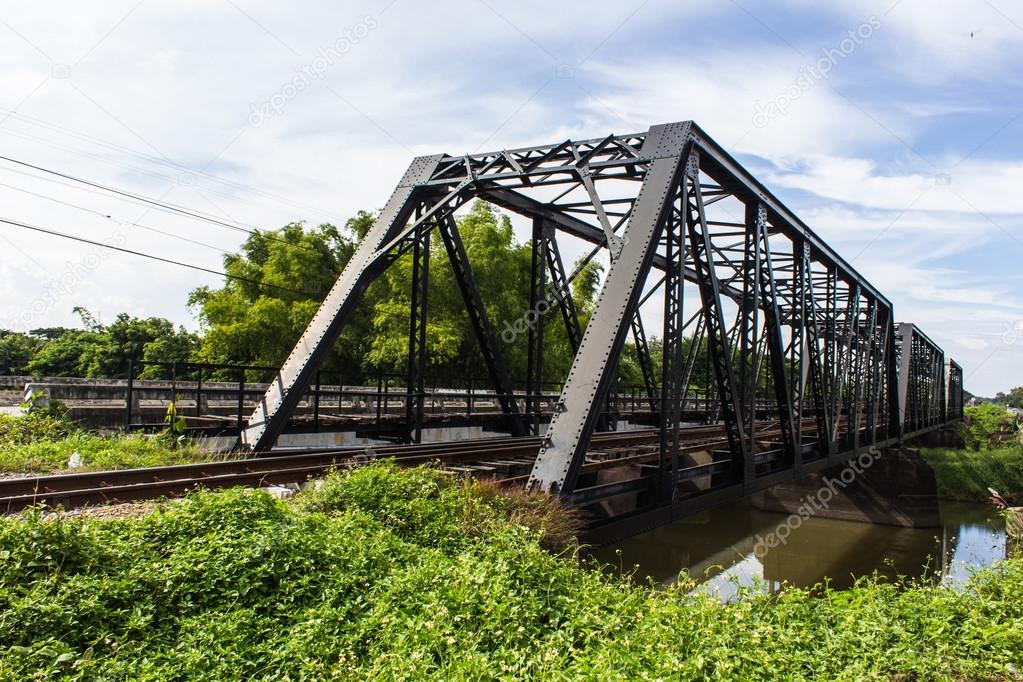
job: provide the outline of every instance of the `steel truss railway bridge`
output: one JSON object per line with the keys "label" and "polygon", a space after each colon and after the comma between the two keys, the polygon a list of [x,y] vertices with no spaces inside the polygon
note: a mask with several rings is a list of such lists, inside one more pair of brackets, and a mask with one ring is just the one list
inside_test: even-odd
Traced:
{"label": "steel truss railway bridge", "polygon": [[[416,157],[242,430],[241,445],[257,453],[270,451],[370,283],[402,256],[412,258],[412,285],[408,340],[406,421],[411,443],[418,441],[423,421],[426,332],[431,239],[441,239],[510,435],[540,441],[526,485],[555,493],[575,504],[604,508],[608,523],[627,528],[649,527],[850,459],[871,447],[884,447],[960,419],[963,405],[962,369],[914,324],[898,323],[891,302],[692,121],[655,125],[646,132],[464,156],[435,155]],[[455,212],[476,197],[532,220],[532,258],[528,332],[528,377],[509,377],[502,348],[459,233]],[[594,433],[615,430],[614,399],[619,361],[629,336],[636,347],[649,405],[660,425],[638,464],[633,456],[613,475],[616,454],[601,448]],[[720,424],[720,438],[693,447],[680,417],[701,343],[709,357],[717,406],[707,421]],[[532,407],[541,395],[545,325],[564,324],[575,357],[545,433]],[[600,255],[609,262],[601,291],[584,329],[568,286],[585,263]],[[663,323],[656,331],[662,342],[659,363],[651,356],[642,314],[655,309]],[[559,243],[581,241],[590,250],[573,272],[565,268]],[[635,502],[626,514],[609,513],[609,502],[627,497]],[[525,385],[526,411],[520,410],[514,387]],[[772,400],[769,411],[757,406],[766,390]],[[701,341],[683,344],[684,335]]]}

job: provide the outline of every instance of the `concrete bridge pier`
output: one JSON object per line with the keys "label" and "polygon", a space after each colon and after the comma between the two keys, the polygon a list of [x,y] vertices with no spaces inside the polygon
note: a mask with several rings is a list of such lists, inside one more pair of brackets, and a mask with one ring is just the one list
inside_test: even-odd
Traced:
{"label": "concrete bridge pier", "polygon": [[817,517],[914,528],[941,527],[941,520],[934,471],[915,449],[903,447],[890,449],[865,451],[845,464],[816,472],[753,494],[751,498],[754,507],[767,511],[793,514],[804,518]]}

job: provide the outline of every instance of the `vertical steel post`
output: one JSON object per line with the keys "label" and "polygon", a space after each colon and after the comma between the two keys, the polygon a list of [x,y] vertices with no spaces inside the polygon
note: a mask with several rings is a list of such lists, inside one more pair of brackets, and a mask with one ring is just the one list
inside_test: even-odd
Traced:
{"label": "vertical steel post", "polygon": [[405,412],[406,440],[411,443],[421,443],[425,396],[425,375],[427,359],[427,326],[430,250],[430,225],[423,225],[417,230],[412,256],[412,274],[409,322]]}
{"label": "vertical steel post", "polygon": [[237,426],[240,432],[244,425],[244,406],[245,384],[245,370],[241,369],[239,374],[238,387],[237,412]]}
{"label": "vertical steel post", "polygon": [[528,342],[527,369],[527,411],[529,415],[531,431],[534,435],[540,435],[540,404],[542,389],[544,336],[544,329],[547,310],[545,297],[546,279],[547,241],[545,235],[546,225],[541,217],[535,216],[532,222],[529,312],[527,314]]}
{"label": "vertical steel post", "polygon": [[685,227],[682,223],[687,196],[684,183],[679,197],[680,205],[677,218],[674,210],[666,217],[661,231],[665,250],[664,306],[663,319],[660,409],[660,487],[663,503],[671,503],[677,493],[678,483],[680,436],[680,401],[683,391],[681,386],[683,347],[683,334],[684,272],[686,256],[685,237]]}
{"label": "vertical steel post", "polygon": [[798,475],[802,467],[802,452],[798,434],[798,430],[801,425],[794,414],[793,395],[786,377],[785,348],[782,333],[782,319],[778,304],[777,283],[767,231],[767,218],[765,206],[758,205],[753,225],[755,232],[754,238],[762,243],[758,256],[764,260],[759,270],[761,298],[765,315],[764,330],[767,343],[772,378],[784,451],[787,459]]}
{"label": "vertical steel post", "polygon": [[716,379],[718,399],[731,457],[730,477],[734,482],[743,480],[749,449],[746,434],[743,428],[744,419],[736,390],[724,313],[722,309],[720,285],[717,274],[700,179],[698,153],[692,152],[687,168],[687,178],[691,188],[691,196],[687,201],[686,220],[692,257],[697,274],[703,307],[710,362]]}
{"label": "vertical steel post", "polygon": [[320,420],[320,404],[321,382],[321,372],[317,370],[313,391],[313,408],[314,432],[319,432]]}
{"label": "vertical steel post", "polygon": [[130,431],[132,421],[132,408],[134,396],[134,378],[136,370],[135,367],[136,362],[134,354],[129,359],[126,398],[125,432]]}

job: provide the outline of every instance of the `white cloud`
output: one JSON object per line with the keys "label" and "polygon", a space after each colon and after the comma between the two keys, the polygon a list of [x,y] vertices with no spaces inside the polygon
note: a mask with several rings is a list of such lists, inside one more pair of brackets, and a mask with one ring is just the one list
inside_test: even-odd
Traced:
{"label": "white cloud", "polygon": [[[1007,0],[878,0],[867,2],[860,0],[838,0],[828,3],[828,9],[850,25],[873,13],[880,19],[882,26],[875,41],[876,49],[884,51],[886,71],[894,71],[901,78],[914,83],[931,85],[978,80],[1002,81],[1019,78],[1018,69],[1008,67],[1017,62],[1023,47],[1023,14],[1018,3]],[[804,8],[819,5],[809,0],[790,0],[789,4]]]}
{"label": "white cloud", "polygon": [[760,108],[788,91],[798,77],[807,60],[785,49],[750,51],[724,51],[677,59],[652,59],[638,63],[596,64],[591,69],[594,79],[604,85],[597,96],[586,100],[585,104],[594,115],[635,121],[641,128],[657,122],[692,119],[727,149],[777,159],[834,152],[864,144],[884,141],[889,134],[848,106],[844,99],[822,82],[810,87],[788,106],[786,114],[771,119],[762,127],[755,118]]}
{"label": "white cloud", "polygon": [[860,157],[811,154],[801,157],[779,157],[779,170],[770,173],[766,180],[773,185],[811,191],[818,195],[867,207],[900,211],[908,209],[976,213],[981,207],[985,214],[1023,214],[1023,194],[1016,190],[1023,182],[1023,162],[973,161],[928,166],[921,164],[925,171],[896,175],[880,173],[876,161]]}

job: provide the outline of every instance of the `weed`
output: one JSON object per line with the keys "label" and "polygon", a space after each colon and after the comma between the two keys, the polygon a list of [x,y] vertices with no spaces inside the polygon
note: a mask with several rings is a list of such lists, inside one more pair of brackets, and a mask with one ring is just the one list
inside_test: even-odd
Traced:
{"label": "weed", "polygon": [[119,434],[107,436],[80,430],[66,420],[42,414],[29,414],[22,416],[0,416],[0,471],[31,473],[45,473],[65,469],[73,453],[79,453],[82,462],[80,470],[95,470],[154,466],[204,461],[216,458],[186,441],[180,444],[168,443],[166,439],[152,438],[139,434]]}
{"label": "weed", "polygon": [[[1009,679],[1023,664],[1023,560],[1013,559],[977,574],[963,591],[922,584],[898,586],[867,578],[848,591],[790,589],[777,596],[754,595],[727,604],[682,586],[658,592],[582,567],[572,555],[556,555],[541,548],[542,531],[512,521],[508,511],[522,505],[489,487],[463,483],[435,471],[374,464],[350,473],[334,474],[320,490],[284,504],[259,491],[199,492],[141,518],[99,521],[29,514],[21,519],[0,519],[0,679],[54,679],[572,679],[595,680],[668,679]],[[548,518],[554,509],[531,497],[525,505],[543,508],[527,516]]]}

